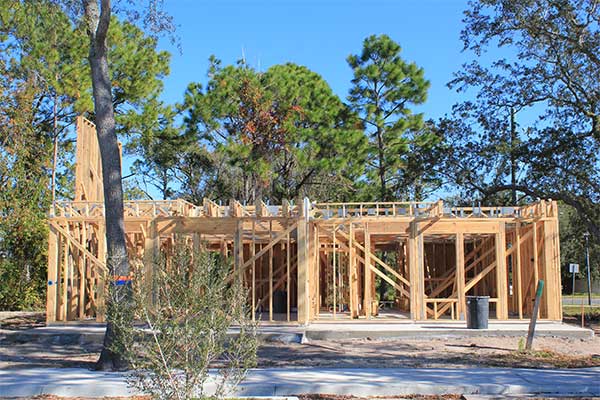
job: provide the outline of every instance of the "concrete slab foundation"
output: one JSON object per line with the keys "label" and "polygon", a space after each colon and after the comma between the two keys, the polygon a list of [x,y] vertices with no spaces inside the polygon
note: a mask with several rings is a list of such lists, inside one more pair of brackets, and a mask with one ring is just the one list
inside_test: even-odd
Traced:
{"label": "concrete slab foundation", "polygon": [[[523,337],[527,334],[528,321],[512,321],[490,322],[488,329],[479,330],[467,329],[464,321],[411,322],[411,321],[397,323],[379,323],[359,322],[315,323],[305,326],[294,324],[277,325],[273,324],[261,324],[258,333],[260,339],[267,342],[299,343],[306,340],[335,340],[368,338],[377,339],[421,338],[494,336]],[[70,323],[68,324],[59,324],[19,331],[0,330],[0,343],[11,343],[43,342],[59,345],[101,343],[103,339],[105,328],[104,324],[90,323]],[[559,322],[541,321],[536,328],[536,336],[588,339],[594,337],[594,332],[589,329]],[[231,335],[237,333],[235,328],[230,330]]]}

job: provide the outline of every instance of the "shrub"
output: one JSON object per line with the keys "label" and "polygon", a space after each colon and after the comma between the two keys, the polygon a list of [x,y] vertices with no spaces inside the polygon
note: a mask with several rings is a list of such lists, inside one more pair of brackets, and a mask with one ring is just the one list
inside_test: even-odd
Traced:
{"label": "shrub", "polygon": [[[182,399],[210,397],[223,397],[243,379],[248,369],[256,364],[256,325],[250,321],[247,300],[247,292],[239,281],[227,282],[232,266],[219,255],[207,252],[193,252],[184,243],[178,243],[168,258],[164,253],[152,267],[152,277],[137,274],[134,279],[131,304],[135,317],[141,323],[133,327],[127,318],[116,318],[124,324],[119,327],[124,337],[117,342],[115,350],[123,352],[134,371],[130,375],[130,385],[158,399]],[[234,327],[238,333],[233,336],[230,329]],[[214,371],[209,374],[209,368]]]}

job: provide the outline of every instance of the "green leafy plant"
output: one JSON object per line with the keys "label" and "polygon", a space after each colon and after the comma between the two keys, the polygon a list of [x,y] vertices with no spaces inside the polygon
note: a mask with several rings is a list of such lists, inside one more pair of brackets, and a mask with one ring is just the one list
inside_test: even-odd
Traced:
{"label": "green leafy plant", "polygon": [[[251,322],[247,302],[247,292],[238,280],[228,281],[232,265],[217,254],[206,252],[195,252],[183,243],[178,243],[169,254],[163,254],[145,274],[136,274],[130,302],[120,299],[112,304],[131,308],[123,313],[115,312],[112,319],[119,336],[112,350],[124,356],[132,369],[129,381],[133,387],[158,399],[182,399],[212,397],[222,398],[243,379],[248,369],[255,365],[257,344],[255,323]],[[141,324],[132,324],[127,314],[132,315]]]}
{"label": "green leafy plant", "polygon": [[523,338],[519,338],[518,345],[518,351],[520,352],[524,352],[525,350],[525,339]]}

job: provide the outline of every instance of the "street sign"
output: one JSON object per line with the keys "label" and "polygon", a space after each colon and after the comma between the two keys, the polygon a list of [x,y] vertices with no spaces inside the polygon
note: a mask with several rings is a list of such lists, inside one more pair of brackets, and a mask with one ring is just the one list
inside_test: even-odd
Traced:
{"label": "street sign", "polygon": [[569,266],[569,272],[572,273],[579,273],[579,264],[574,263],[570,263]]}

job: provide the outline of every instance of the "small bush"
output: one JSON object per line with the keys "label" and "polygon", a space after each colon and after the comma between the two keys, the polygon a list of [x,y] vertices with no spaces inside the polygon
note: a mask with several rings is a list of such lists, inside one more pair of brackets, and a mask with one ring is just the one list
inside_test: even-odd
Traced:
{"label": "small bush", "polygon": [[[223,397],[243,379],[248,369],[256,365],[256,325],[250,321],[247,303],[247,292],[238,281],[227,282],[232,266],[218,255],[207,252],[192,252],[185,244],[178,244],[168,258],[163,256],[155,263],[151,277],[136,276],[132,297],[132,306],[135,316],[143,326],[134,328],[123,318],[123,326],[119,328],[123,335],[115,350],[123,352],[134,371],[129,378],[133,387],[159,399],[182,399],[212,397]],[[239,334],[233,335],[229,331],[234,325]],[[209,368],[216,370],[209,374]]]}

